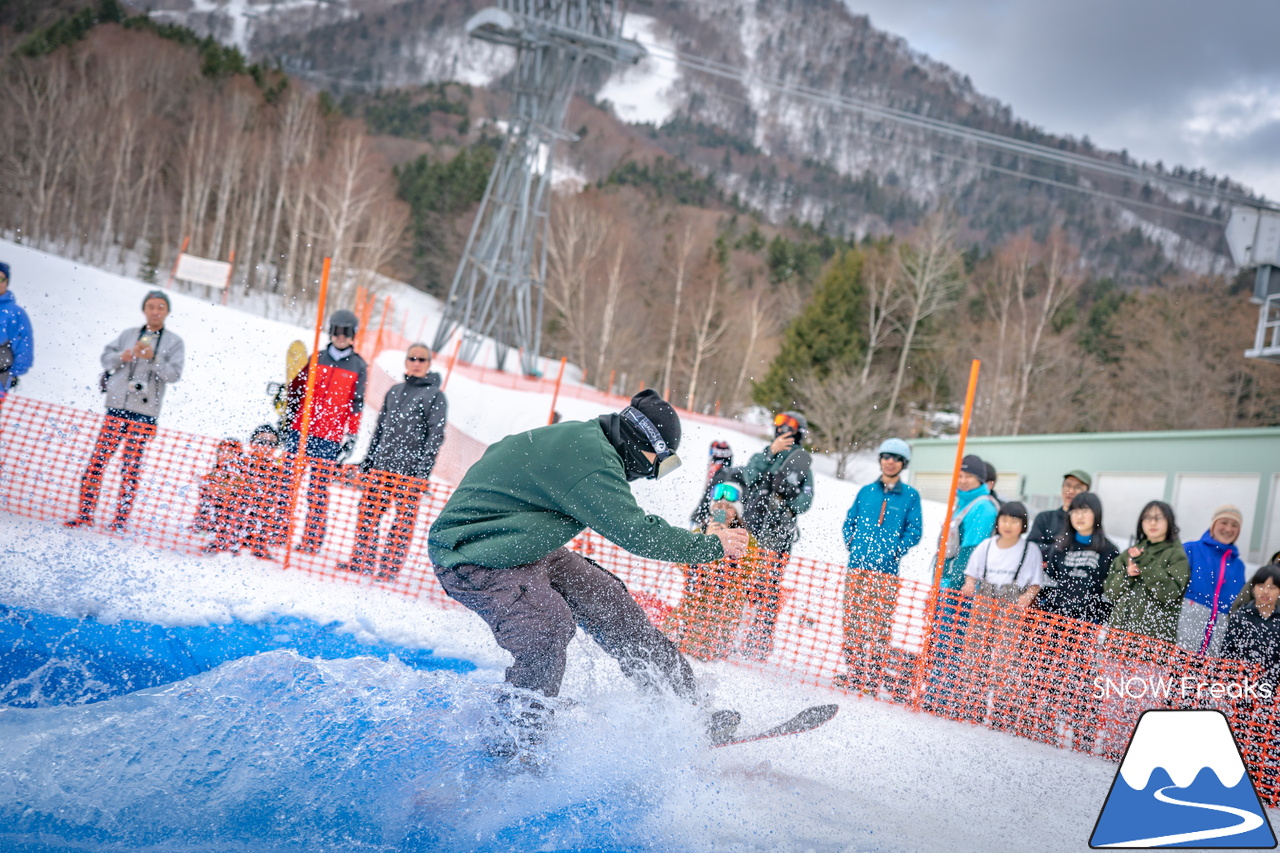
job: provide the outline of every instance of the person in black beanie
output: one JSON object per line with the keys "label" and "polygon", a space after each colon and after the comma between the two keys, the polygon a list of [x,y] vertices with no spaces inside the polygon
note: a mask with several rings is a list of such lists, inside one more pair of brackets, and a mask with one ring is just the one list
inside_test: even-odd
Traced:
{"label": "person in black beanie", "polygon": [[[579,626],[619,663],[623,673],[642,686],[665,688],[693,702],[698,698],[691,668],[674,644],[652,625],[621,580],[589,559],[563,547],[587,527],[625,550],[646,558],[684,564],[704,564],[742,556],[747,547],[747,530],[712,524],[705,535],[684,530],[640,509],[627,483],[666,475],[679,466],[680,421],[674,409],[651,389],[637,394],[622,412],[602,415],[592,421],[566,421],[516,434],[494,443],[468,470],[429,531],[428,545],[437,578],[448,595],[484,618],[499,645],[515,659],[505,672],[508,685],[552,697],[558,696],[566,664],[568,644]],[[527,736],[515,743],[536,742],[549,713],[547,705],[515,692],[509,694],[517,709],[506,716]]]}

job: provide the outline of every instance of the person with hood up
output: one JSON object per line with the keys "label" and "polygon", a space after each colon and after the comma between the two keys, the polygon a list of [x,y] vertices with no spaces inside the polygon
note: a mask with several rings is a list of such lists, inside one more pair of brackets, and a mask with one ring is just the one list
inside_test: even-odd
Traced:
{"label": "person with hood up", "polygon": [[729,479],[732,475],[733,451],[728,442],[723,440],[716,440],[711,443],[709,450],[709,459],[707,473],[707,482],[702,496],[690,519],[691,525],[696,528],[704,525],[710,515],[713,492],[719,484]]}
{"label": "person with hood up", "polygon": [[146,446],[155,437],[157,421],[168,385],[181,379],[185,361],[185,348],[182,339],[164,325],[170,311],[169,296],[156,289],[145,294],[142,306],[145,321],[142,327],[129,327],[104,348],[100,362],[105,371],[104,382],[106,417],[82,480],[77,515],[64,524],[68,527],[81,527],[92,523],[108,462],[121,443],[125,445],[121,467],[121,487],[111,528],[118,533],[125,529],[139,484],[142,459]]}
{"label": "person with hood up", "polygon": [[0,261],[0,403],[4,400],[9,390],[18,384],[18,379],[29,371],[33,363],[34,349],[32,325],[26,311],[17,303],[16,298],[10,290],[10,266]]}
{"label": "person with hood up", "polygon": [[1190,579],[1181,606],[1177,642],[1191,652],[1217,657],[1225,630],[1230,606],[1245,585],[1245,567],[1235,543],[1240,534],[1243,520],[1242,512],[1234,505],[1223,505],[1214,511],[1208,530],[1197,540],[1183,544],[1190,566]]}
{"label": "person with hood up", "polygon": [[1172,507],[1163,501],[1150,501],[1140,513],[1134,546],[1114,559],[1105,584],[1105,592],[1113,607],[1108,624],[1115,628],[1173,642],[1176,638],[1182,599],[1191,575],[1186,554],[1178,538],[1179,532]]}
{"label": "person with hood up", "polygon": [[330,344],[295,375],[287,390],[288,429],[285,435],[285,446],[289,453],[298,454],[300,447],[308,379],[313,362],[316,370],[306,448],[301,450],[308,459],[307,510],[303,536],[296,550],[306,553],[318,553],[325,537],[329,489],[337,464],[348,455],[354,447],[362,415],[367,377],[367,365],[353,347],[359,321],[354,313],[346,309],[333,312],[329,320]]}
{"label": "person with hood up", "polygon": [[799,535],[796,516],[809,510],[813,504],[812,457],[802,446],[809,430],[806,418],[800,412],[786,411],[774,416],[774,439],[764,450],[753,455],[738,474],[745,487],[744,516],[747,527],[763,549],[772,552],[756,575],[748,597],[750,603],[756,608],[748,639],[747,655],[760,661],[766,659],[772,651],[773,637],[780,604],[782,575],[789,558],[791,548]]}
{"label": "person with hood up", "polygon": [[[676,411],[652,389],[637,393],[625,409],[590,421],[567,421],[511,435],[491,445],[468,470],[429,530],[428,547],[438,581],[448,595],[486,620],[498,645],[512,654],[513,661],[506,671],[506,684],[549,697],[558,697],[565,669],[568,646],[578,626],[620,664],[623,673],[644,687],[666,687],[692,702],[697,700],[693,670],[674,644],[652,624],[620,579],[589,559],[563,546],[588,527],[623,549],[649,559],[688,564],[705,564],[744,556],[748,531],[711,523],[706,535],[679,529],[639,508],[628,484],[637,479],[663,477],[679,466],[681,427]],[[496,752],[515,756],[522,744],[537,743],[550,712],[548,704],[511,692],[506,717],[519,729],[510,749]]]}
{"label": "person with hood up", "polygon": [[843,604],[843,654],[848,670],[835,678],[837,686],[865,690],[874,695],[882,679],[879,662],[887,655],[901,666],[900,656],[894,655],[888,641],[892,615],[897,600],[899,567],[902,557],[920,541],[922,533],[922,508],[918,491],[901,480],[910,461],[911,447],[901,438],[888,438],[879,445],[878,453],[881,476],[860,489],[847,513],[842,532],[849,555]]}
{"label": "person with hood up", "polygon": [[[350,562],[339,567],[363,574],[377,573],[378,580],[394,580],[403,566],[412,536],[425,483],[413,481],[429,479],[445,437],[447,404],[439,373],[431,372],[432,354],[427,344],[415,343],[406,352],[405,381],[392,387],[385,397],[368,452],[360,467],[364,475],[364,488],[358,509],[355,547]],[[394,504],[398,508],[384,547],[379,548],[378,531],[382,517]]]}
{"label": "person with hood up", "polygon": [[978,455],[963,456],[958,476],[954,510],[947,531],[946,555],[936,608],[935,634],[933,642],[934,667],[931,679],[931,691],[925,700],[925,706],[934,712],[950,707],[954,700],[960,679],[958,663],[967,629],[971,599],[961,594],[966,580],[965,572],[971,556],[977,547],[988,539],[996,528],[999,504],[990,494],[986,481],[989,466]]}

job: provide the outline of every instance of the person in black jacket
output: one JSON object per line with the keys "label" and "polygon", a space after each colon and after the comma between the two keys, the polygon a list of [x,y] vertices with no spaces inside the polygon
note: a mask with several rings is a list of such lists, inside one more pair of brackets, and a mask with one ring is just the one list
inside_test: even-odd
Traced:
{"label": "person in black jacket", "polygon": [[[350,562],[339,567],[363,574],[377,573],[378,580],[393,580],[402,568],[413,532],[424,485],[408,478],[429,479],[445,437],[447,403],[438,373],[431,372],[431,351],[425,344],[415,343],[406,352],[405,382],[392,387],[386,395],[369,450],[360,466],[365,475],[365,486],[358,510],[355,547]],[[379,528],[382,517],[395,503],[396,515],[384,545],[379,548]]]}
{"label": "person in black jacket", "polygon": [[1262,681],[1274,691],[1280,679],[1280,618],[1276,618],[1277,602],[1280,598],[1280,565],[1273,563],[1257,569],[1247,587],[1252,599],[1243,601],[1231,614],[1222,650],[1222,657],[1234,659],[1261,666],[1263,670]]}
{"label": "person in black jacket", "polygon": [[1046,557],[1046,575],[1053,583],[1042,588],[1036,600],[1036,606],[1045,611],[1079,619],[1095,624],[1104,624],[1110,614],[1110,604],[1104,600],[1103,586],[1111,566],[1119,551],[1105,535],[1102,525],[1102,503],[1092,492],[1082,492],[1072,499],[1069,510],[1070,527],[1055,540]]}
{"label": "person in black jacket", "polygon": [[1039,547],[1041,553],[1047,557],[1048,551],[1056,539],[1070,528],[1068,513],[1071,501],[1079,494],[1088,491],[1091,486],[1091,478],[1086,472],[1077,469],[1067,473],[1064,477],[1061,490],[1062,508],[1046,510],[1037,514],[1027,538]]}

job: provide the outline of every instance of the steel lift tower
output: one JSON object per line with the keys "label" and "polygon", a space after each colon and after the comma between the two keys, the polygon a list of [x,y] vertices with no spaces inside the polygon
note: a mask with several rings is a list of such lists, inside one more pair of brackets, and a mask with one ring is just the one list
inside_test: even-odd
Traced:
{"label": "steel lift tower", "polygon": [[556,141],[574,138],[561,128],[583,62],[590,56],[611,63],[636,63],[647,54],[640,43],[620,38],[623,13],[620,0],[501,0],[499,5],[479,12],[465,24],[469,36],[516,48],[517,58],[513,73],[513,109],[507,136],[494,166],[445,303],[445,310],[432,344],[438,352],[461,327],[464,335],[459,357],[473,363],[486,336],[495,340],[497,367],[503,368],[509,350],[518,349],[524,374],[536,374],[540,346],[552,164]]}
{"label": "steel lift tower", "polygon": [[1280,210],[1258,207],[1234,206],[1226,230],[1227,243],[1236,264],[1242,268],[1257,267],[1254,291],[1251,301],[1261,306],[1253,349],[1244,352],[1245,357],[1280,363]]}

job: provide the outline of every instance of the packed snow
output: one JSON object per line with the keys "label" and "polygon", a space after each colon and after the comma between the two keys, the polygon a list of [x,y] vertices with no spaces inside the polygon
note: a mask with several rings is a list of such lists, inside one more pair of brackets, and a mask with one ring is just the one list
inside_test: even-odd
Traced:
{"label": "packed snow", "polygon": [[[693,710],[675,700],[640,696],[590,639],[576,637],[562,694],[575,703],[558,714],[543,775],[503,773],[486,761],[476,745],[476,726],[508,661],[478,617],[459,609],[442,610],[374,586],[335,584],[243,557],[191,558],[30,519],[0,516],[0,604],[52,614],[173,626],[252,622],[277,614],[335,623],[356,637],[475,663],[472,672],[421,670],[368,657],[325,662],[277,651],[236,660],[184,681],[84,706],[0,709],[0,847],[40,850],[702,850],[1083,851],[1117,768],[1110,763],[1000,734],[721,663],[694,663],[711,707],[739,708],[746,730],[771,724],[810,704],[838,702],[842,710],[832,722],[811,734],[710,751],[697,735]],[[97,411],[98,353],[123,328],[138,322],[146,285],[5,242],[0,257],[13,265],[12,290],[33,317],[37,364],[16,393]],[[175,293],[169,326],[186,340],[187,371],[167,398],[160,425],[214,435],[239,435],[270,416],[264,383],[279,379],[286,345],[310,331]],[[447,388],[453,425],[484,442],[546,422],[548,396],[493,388],[454,373]],[[678,524],[688,517],[702,486],[702,450],[714,438],[727,438],[741,460],[764,445],[757,426],[731,432],[690,419],[683,447],[691,461],[667,482],[636,484],[641,503]],[[842,565],[839,524],[857,485],[870,479],[874,467],[865,459],[855,466],[856,484],[821,476],[797,552]],[[556,407],[569,419],[599,415],[597,404],[562,396]],[[930,539],[942,510],[930,508]],[[392,370],[398,355],[386,353],[380,363]],[[913,554],[913,573],[927,561]]]}

